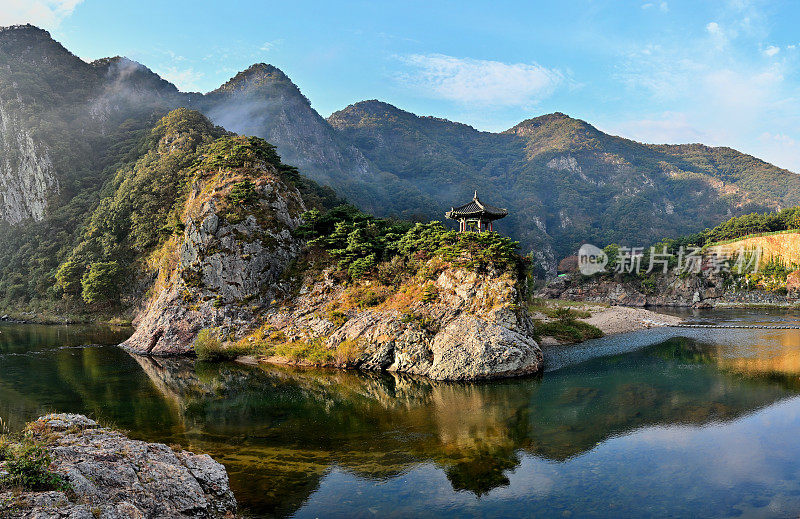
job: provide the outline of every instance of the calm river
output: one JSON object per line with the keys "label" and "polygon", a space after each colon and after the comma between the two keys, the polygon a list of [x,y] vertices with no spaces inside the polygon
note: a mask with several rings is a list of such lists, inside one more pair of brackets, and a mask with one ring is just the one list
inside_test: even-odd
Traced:
{"label": "calm river", "polygon": [[[446,384],[398,376],[229,364],[209,365],[186,359],[153,359],[134,357],[111,345],[125,339],[130,330],[98,327],[17,325],[0,325],[0,415],[12,430],[47,411],[82,412],[125,430],[133,437],[208,453],[227,466],[242,511],[253,517],[615,517],[783,517],[800,515],[800,330],[732,330],[662,329],[597,340],[582,345],[545,350],[547,370],[542,377],[477,384]],[[692,317],[704,322],[800,322],[800,314],[774,311],[713,311]]]}

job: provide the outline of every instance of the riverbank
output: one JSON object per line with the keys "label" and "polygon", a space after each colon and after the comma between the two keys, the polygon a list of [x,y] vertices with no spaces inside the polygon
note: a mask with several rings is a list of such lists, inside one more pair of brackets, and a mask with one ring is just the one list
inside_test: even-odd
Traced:
{"label": "riverbank", "polygon": [[683,319],[679,317],[662,313],[648,309],[619,306],[608,306],[592,312],[591,316],[580,320],[597,327],[606,335],[612,335],[631,332],[656,327],[669,326],[681,323]]}
{"label": "riverbank", "polygon": [[[627,333],[650,328],[680,324],[682,318],[643,308],[612,305],[602,303],[539,299],[531,307],[531,312],[537,324],[536,328],[539,332],[539,346],[575,344],[597,337]],[[574,336],[561,332],[564,328],[579,327],[581,334]]]}

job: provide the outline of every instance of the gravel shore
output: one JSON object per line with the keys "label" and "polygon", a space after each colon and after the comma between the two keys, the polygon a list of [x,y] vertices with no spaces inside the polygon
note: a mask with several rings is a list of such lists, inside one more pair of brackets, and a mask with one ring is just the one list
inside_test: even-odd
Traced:
{"label": "gravel shore", "polygon": [[591,317],[579,320],[598,327],[606,335],[610,335],[635,331],[648,328],[674,325],[683,321],[680,317],[659,313],[648,309],[619,306],[600,307],[587,305],[586,310],[591,311]]}

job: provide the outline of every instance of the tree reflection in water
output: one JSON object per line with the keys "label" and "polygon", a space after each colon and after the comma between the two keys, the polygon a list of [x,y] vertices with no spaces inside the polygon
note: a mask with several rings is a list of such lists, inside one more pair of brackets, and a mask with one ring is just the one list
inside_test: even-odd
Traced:
{"label": "tree reflection in water", "polygon": [[[245,508],[260,515],[287,516],[300,509],[334,467],[371,481],[389,481],[423,464],[433,464],[445,473],[453,491],[467,491],[479,497],[506,486],[525,455],[560,463],[581,455],[611,437],[625,435],[640,428],[659,425],[725,423],[798,393],[799,342],[790,337],[766,335],[751,348],[731,348],[678,337],[629,353],[593,359],[533,378],[476,384],[440,383],[404,376],[233,364],[206,364],[187,359],[162,359],[131,356],[114,347],[52,349],[67,339],[44,329],[4,327],[0,338],[0,413],[16,426],[46,410],[84,412],[109,420],[138,437],[207,452],[228,466],[235,492]],[[75,342],[117,342],[121,338],[89,329],[74,332]]]}

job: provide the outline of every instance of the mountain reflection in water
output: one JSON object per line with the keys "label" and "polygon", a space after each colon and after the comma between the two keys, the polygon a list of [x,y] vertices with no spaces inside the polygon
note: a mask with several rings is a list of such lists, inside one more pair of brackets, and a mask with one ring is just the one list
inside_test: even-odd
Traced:
{"label": "mountain reflection in water", "polygon": [[[90,413],[129,431],[131,436],[210,453],[227,466],[235,493],[245,511],[258,516],[511,515],[546,515],[565,512],[582,516],[655,515],[784,515],[800,512],[800,475],[791,467],[800,453],[800,442],[780,435],[800,423],[800,360],[800,332],[767,330],[760,333],[673,337],[637,350],[586,359],[546,373],[543,377],[470,384],[439,383],[403,376],[265,366],[196,363],[192,360],[134,357],[115,347],[59,348],[87,342],[114,343],[124,338],[125,329],[9,325],[0,327],[0,415],[15,427],[47,410]],[[739,455],[720,468],[702,455],[727,444]],[[625,337],[598,341],[597,351],[617,346],[626,351]],[[712,468],[719,468],[728,480],[720,481]],[[774,431],[759,424],[768,419]],[[693,475],[707,474],[702,482]]]}

